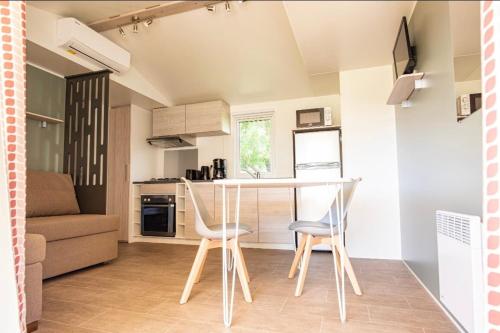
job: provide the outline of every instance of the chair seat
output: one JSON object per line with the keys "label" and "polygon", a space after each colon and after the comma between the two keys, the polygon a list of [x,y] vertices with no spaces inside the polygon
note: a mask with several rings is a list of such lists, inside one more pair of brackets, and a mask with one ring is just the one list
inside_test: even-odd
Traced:
{"label": "chair seat", "polygon": [[[208,231],[199,234],[202,236],[209,239],[223,239],[223,224],[212,225],[208,226]],[[231,239],[236,237],[236,223],[227,223],[226,226],[227,235],[227,239]],[[239,223],[238,234],[240,237],[249,234],[253,232],[249,225]]]}
{"label": "chair seat", "polygon": [[[317,221],[303,221],[299,220],[294,222],[289,225],[289,230],[305,234],[309,234],[313,236],[330,236],[330,225],[331,224]],[[338,234],[338,230],[337,225],[334,225],[333,231],[334,235]]]}

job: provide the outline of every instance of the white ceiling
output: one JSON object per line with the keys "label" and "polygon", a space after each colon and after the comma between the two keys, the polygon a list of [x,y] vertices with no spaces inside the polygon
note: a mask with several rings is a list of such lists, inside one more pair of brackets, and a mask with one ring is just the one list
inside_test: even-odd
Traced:
{"label": "white ceiling", "polygon": [[311,74],[329,72],[388,64],[392,62],[392,51],[398,29],[402,16],[409,16],[413,7],[414,1],[364,1],[360,2],[340,1],[285,1],[285,5],[295,37],[302,53],[306,67]]}
{"label": "white ceiling", "polygon": [[472,55],[480,53],[480,1],[450,1],[450,22],[453,39],[454,57]]}
{"label": "white ceiling", "polygon": [[27,1],[29,5],[45,10],[64,17],[71,16],[83,22],[88,23],[108,17],[146,8],[166,2],[164,1],[83,1]]}
{"label": "white ceiling", "polygon": [[[219,4],[216,13],[212,14],[203,9],[157,19],[147,30],[141,25],[139,34],[133,34],[127,27],[127,36],[124,40],[115,29],[103,34],[131,52],[133,66],[159,90],[165,93],[176,104],[222,98],[233,104],[240,104],[334,93],[338,93],[338,75],[333,73],[343,70],[388,64],[392,62],[392,50],[398,26],[403,15],[409,16],[414,2],[390,2],[262,1],[248,1],[241,3],[233,1],[231,14],[225,12],[223,4]],[[36,1],[27,3],[62,16],[73,16],[87,23],[106,17],[154,5],[161,1]]]}

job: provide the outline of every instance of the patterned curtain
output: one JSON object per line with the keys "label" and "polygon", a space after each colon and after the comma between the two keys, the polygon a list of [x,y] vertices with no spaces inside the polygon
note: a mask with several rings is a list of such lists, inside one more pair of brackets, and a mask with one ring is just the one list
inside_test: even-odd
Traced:
{"label": "patterned curtain", "polygon": [[[1,303],[9,309],[6,314],[18,313],[19,327],[11,328],[13,332],[26,332],[25,313],[24,276],[25,270],[24,236],[25,232],[25,91],[26,87],[25,78],[26,44],[26,10],[24,1],[0,1],[0,145],[1,152],[0,170],[1,174],[0,179],[0,232],[5,235],[11,234],[11,242],[3,242],[0,256],[13,256],[9,258],[0,258],[1,263],[11,263],[13,267],[2,268],[2,274],[12,273],[13,285],[17,288],[16,293],[5,293],[8,295],[0,295]],[[3,330],[5,323],[13,318],[8,318],[0,323]],[[9,250],[3,247],[10,246]],[[2,277],[7,280],[9,276]]]}
{"label": "patterned curtain", "polygon": [[483,193],[484,245],[483,254],[485,258],[484,264],[486,286],[485,309],[485,320],[486,326],[483,331],[491,333],[500,332],[500,212],[499,207],[500,193],[498,188],[500,183],[499,168],[499,155],[500,143],[499,139],[500,121],[498,109],[499,105],[500,91],[496,81],[500,78],[500,52],[499,48],[500,28],[500,3],[491,1],[481,1],[481,35],[482,49],[483,135]]}

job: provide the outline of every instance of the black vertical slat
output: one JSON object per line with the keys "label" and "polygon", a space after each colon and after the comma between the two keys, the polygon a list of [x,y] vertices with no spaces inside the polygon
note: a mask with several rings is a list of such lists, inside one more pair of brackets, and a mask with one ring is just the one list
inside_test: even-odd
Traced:
{"label": "black vertical slat", "polygon": [[[109,98],[109,71],[103,71],[67,77],[65,111],[65,120],[64,153],[64,172],[72,174],[75,185],[75,189],[82,213],[99,213],[104,214],[106,210],[107,158],[108,120]],[[97,181],[96,185],[93,185],[94,174]],[[98,155],[94,164],[94,153]],[[98,182],[102,176],[102,184]],[[103,167],[101,172],[101,162]],[[78,92],[76,88],[78,84]]]}

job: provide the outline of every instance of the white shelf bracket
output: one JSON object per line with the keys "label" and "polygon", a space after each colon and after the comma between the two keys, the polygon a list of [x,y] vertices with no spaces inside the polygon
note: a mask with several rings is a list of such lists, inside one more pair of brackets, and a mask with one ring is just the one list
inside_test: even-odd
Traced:
{"label": "white shelf bracket", "polygon": [[425,79],[421,79],[419,80],[415,80],[414,83],[414,88],[415,90],[422,89],[427,87],[427,83]]}
{"label": "white shelf bracket", "polygon": [[401,107],[404,108],[408,108],[412,106],[412,105],[411,101],[407,100],[403,101],[402,100]]}

